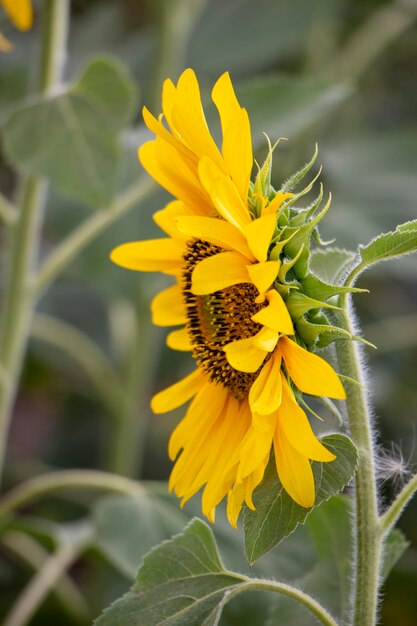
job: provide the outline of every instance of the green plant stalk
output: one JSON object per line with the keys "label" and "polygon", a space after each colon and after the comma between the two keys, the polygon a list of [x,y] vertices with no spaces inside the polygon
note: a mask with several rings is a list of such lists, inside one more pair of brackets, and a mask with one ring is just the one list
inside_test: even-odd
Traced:
{"label": "green plant stalk", "polygon": [[[5,308],[0,339],[0,360],[3,372],[0,399],[0,477],[3,467],[11,413],[18,385],[22,363],[26,348],[34,303],[32,280],[38,251],[43,214],[47,191],[47,184],[43,179],[33,176],[28,176],[22,181],[20,211],[12,236],[9,269],[6,281]],[[46,0],[44,5],[45,23],[42,48],[42,57],[40,79],[40,95],[48,95],[61,80],[62,68],[66,47],[69,11],[69,0]]]}
{"label": "green plant stalk", "polygon": [[[357,626],[374,626],[377,622],[377,611],[380,567],[381,563],[382,544],[378,528],[378,507],[373,442],[371,421],[365,391],[363,387],[364,377],[357,343],[353,341],[339,341],[335,343],[340,371],[344,374],[362,384],[360,386],[346,381],[345,386],[347,397],[346,402],[350,429],[353,440],[358,450],[359,459],[355,482],[355,551],[356,549],[353,575],[354,583],[352,603],[353,614],[352,625]],[[343,312],[336,314],[340,327],[355,335],[351,317],[350,302],[347,296],[340,297]]]}
{"label": "green plant stalk", "polygon": [[67,489],[71,490],[76,489],[101,490],[134,497],[144,493],[144,488],[140,483],[118,475],[96,470],[62,470],[41,475],[28,480],[8,492],[0,501],[0,519],[12,516],[19,507],[26,506],[33,501],[55,492]]}

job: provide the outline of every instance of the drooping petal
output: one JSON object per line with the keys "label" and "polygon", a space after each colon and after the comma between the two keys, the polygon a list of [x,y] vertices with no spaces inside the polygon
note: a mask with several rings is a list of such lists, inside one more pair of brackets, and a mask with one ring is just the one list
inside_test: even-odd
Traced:
{"label": "drooping petal", "polygon": [[246,481],[242,481],[238,483],[235,483],[228,493],[227,503],[227,507],[226,511],[228,520],[233,528],[237,528],[237,521],[242,508],[245,497],[246,485]]}
{"label": "drooping petal", "polygon": [[183,302],[181,288],[177,283],[157,294],[152,301],[151,306],[152,320],[155,325],[165,327],[185,324],[187,320],[185,309]]}
{"label": "drooping petal", "polygon": [[294,330],[292,320],[284,301],[279,293],[274,289],[265,294],[269,303],[266,307],[262,308],[259,312],[252,316],[252,320],[286,335],[294,335]]}
{"label": "drooping petal", "polygon": [[234,250],[239,252],[250,260],[254,260],[254,257],[247,245],[246,240],[240,230],[225,220],[221,219],[207,217],[187,216],[176,219],[178,231],[182,234],[201,239],[220,246],[226,250]]}
{"label": "drooping petal", "polygon": [[253,338],[254,345],[268,352],[272,352],[277,344],[279,336],[278,332],[270,328],[264,327],[256,334]]}
{"label": "drooping petal", "polygon": [[236,284],[250,282],[246,267],[247,263],[247,259],[237,252],[229,251],[224,252],[205,258],[197,264],[192,274],[192,285],[191,290],[193,294],[200,295],[209,294]]}
{"label": "drooping petal", "polygon": [[246,237],[248,245],[254,255],[259,262],[265,262],[267,258],[268,249],[276,227],[276,215],[268,215],[254,220],[245,226],[243,231]]}
{"label": "drooping petal", "polygon": [[189,333],[185,327],[181,329],[172,331],[168,335],[166,341],[167,345],[172,349],[179,351],[187,352],[192,350],[192,345],[190,339]]}
{"label": "drooping petal", "polygon": [[284,336],[280,338],[278,348],[281,352],[291,379],[300,390],[308,394],[320,396],[325,396],[337,399],[345,399],[346,395],[340,379],[330,364],[322,358],[306,350],[291,340]]}
{"label": "drooping petal", "polygon": [[164,413],[174,409],[185,403],[198,392],[206,381],[206,378],[198,368],[196,370],[181,380],[155,395],[151,401],[151,407],[154,413]]}
{"label": "drooping petal", "polygon": [[204,440],[206,431],[209,424],[213,422],[222,411],[227,400],[228,393],[221,385],[214,385],[206,380],[192,401],[188,409],[185,417],[181,420],[172,433],[169,442],[168,451],[170,459],[174,460],[177,456],[181,448],[185,448],[190,441]]}
{"label": "drooping petal", "polygon": [[333,461],[336,457],[320,443],[313,431],[306,415],[296,402],[284,376],[282,374],[282,401],[278,413],[278,419],[282,432],[291,445],[300,453],[306,456],[310,459],[323,462]]}
{"label": "drooping petal", "polygon": [[265,364],[255,382],[253,383],[249,393],[249,401],[252,412],[260,414],[270,414],[277,410],[281,403],[282,389],[282,381],[280,373],[281,363],[281,355],[275,352]]}
{"label": "drooping petal", "polygon": [[259,466],[263,464],[265,457],[269,455],[272,445],[276,424],[276,414],[270,415],[270,428],[267,430],[256,430],[253,428],[249,430],[240,449],[240,462],[237,474],[237,481],[239,482],[256,470]]}
{"label": "drooping petal", "polygon": [[252,283],[256,286],[261,295],[268,291],[277,277],[280,266],[280,261],[267,261],[265,262],[251,265],[247,267]]}
{"label": "drooping petal", "polygon": [[310,462],[306,456],[298,452],[288,441],[278,425],[274,437],[274,446],[276,467],[279,478],[284,488],[294,501],[298,503],[301,507],[309,508],[314,505],[315,497],[315,484]]}
{"label": "drooping petal", "polygon": [[159,271],[167,273],[176,273],[183,265],[183,245],[178,240],[168,239],[157,239],[126,243],[119,246],[112,251],[110,257],[114,263],[128,269],[140,271]]}

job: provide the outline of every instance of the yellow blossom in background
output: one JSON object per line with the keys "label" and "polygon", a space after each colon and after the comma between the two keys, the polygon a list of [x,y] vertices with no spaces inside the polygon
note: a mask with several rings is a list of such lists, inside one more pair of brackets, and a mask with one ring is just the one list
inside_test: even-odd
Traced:
{"label": "yellow blossom in background", "polygon": [[[33,23],[33,12],[31,0],[0,0],[0,6],[1,4],[15,26],[20,30],[25,31],[30,29]],[[13,48],[13,44],[0,32],[0,51],[7,52]]]}
{"label": "yellow blossom in background", "polygon": [[139,148],[139,160],[151,176],[176,198],[154,216],[156,222],[168,237],[121,245],[112,252],[111,259],[123,267],[140,271],[161,271],[174,277],[174,284],[157,295],[152,303],[153,322],[158,325],[180,327],[168,334],[167,343],[172,349],[192,352],[196,365],[194,372],[152,398],[154,413],[165,413],[191,400],[185,416],[171,435],[169,449],[170,458],[176,461],[170,479],[170,487],[184,503],[203,487],[202,510],[213,521],[216,507],[227,495],[227,514],[234,527],[243,504],[253,508],[252,495],[255,487],[261,482],[273,448],[278,476],[287,493],[302,507],[312,507],[316,498],[311,461],[331,462],[335,457],[318,440],[296,398],[299,392],[344,400],[345,392],[337,374],[325,360],[307,350],[301,343],[285,300],[285,277],[291,266],[281,253],[288,240],[278,226],[278,216],[292,194],[283,192],[264,194],[256,193],[250,180],[253,163],[250,122],[246,111],[237,100],[228,73],[223,74],[213,88],[212,97],[220,116],[222,131],[221,152],[210,134],[202,108],[198,83],[193,70],[187,69],[175,84],[165,80],[162,97],[163,114],[157,120],[145,107],[143,112],[146,125],[157,137]]}

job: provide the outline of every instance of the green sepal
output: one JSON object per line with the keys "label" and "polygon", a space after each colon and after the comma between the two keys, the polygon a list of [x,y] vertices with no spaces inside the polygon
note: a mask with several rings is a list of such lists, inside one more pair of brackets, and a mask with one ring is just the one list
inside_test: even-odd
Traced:
{"label": "green sepal", "polygon": [[340,285],[332,285],[323,281],[312,273],[310,273],[300,281],[301,287],[301,291],[313,299],[322,300],[324,301],[331,297],[338,295],[349,293],[368,293],[368,290],[359,288],[339,286]]}
{"label": "green sepal", "polygon": [[352,339],[351,334],[343,329],[332,325],[328,321],[324,323],[325,317],[324,314],[321,318],[322,323],[313,323],[302,317],[299,318],[296,323],[296,330],[306,345],[311,346],[318,345],[319,336],[323,333],[331,334],[333,341],[337,339]]}
{"label": "green sepal", "polygon": [[298,291],[292,291],[286,300],[286,305],[293,320],[296,321],[303,314],[314,309],[328,308],[340,310],[340,307],[314,299]]}
{"label": "green sepal", "polygon": [[309,162],[307,163],[298,171],[288,179],[284,183],[281,188],[280,191],[284,193],[289,192],[300,182],[312,167],[317,159],[318,151],[318,146],[316,143],[315,150],[313,156]]}

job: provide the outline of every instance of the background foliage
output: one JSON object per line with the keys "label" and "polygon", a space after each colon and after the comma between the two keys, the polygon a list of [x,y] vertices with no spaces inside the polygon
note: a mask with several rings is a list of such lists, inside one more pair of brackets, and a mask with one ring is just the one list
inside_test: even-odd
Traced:
{"label": "background foliage", "polygon": [[[83,220],[106,214],[115,197],[144,176],[136,158],[136,147],[147,137],[140,120],[140,103],[159,113],[161,80],[168,75],[174,78],[187,66],[194,67],[207,97],[212,83],[225,69],[230,71],[242,104],[249,109],[259,161],[265,152],[264,130],[272,138],[289,137],[276,151],[274,178],[279,182],[309,159],[318,140],[325,188],[333,193],[333,204],[322,230],[323,239],[336,239],[338,246],[351,248],[415,216],[417,143],[415,61],[417,50],[417,6],[413,0],[390,3],[377,0],[183,0],[73,0],[69,52],[66,68],[67,89],[45,106],[28,94],[34,81],[41,1],[34,6],[39,10],[33,31],[13,36],[16,51],[0,60],[0,120],[1,126],[0,185],[5,196],[14,194],[17,168],[48,177],[51,183],[41,255],[45,255]],[[0,579],[2,587],[0,615],[4,615],[49,552],[66,548],[75,564],[32,618],[31,624],[87,625],[104,607],[130,587],[142,555],[161,540],[181,530],[191,515],[199,513],[199,502],[192,502],[182,511],[166,493],[164,481],[170,471],[166,451],[167,438],[180,413],[161,418],[149,414],[149,397],[189,368],[189,360],[165,349],[163,333],[149,324],[148,303],[163,279],[119,270],[108,262],[108,251],[125,240],[147,238],[156,232],[150,215],[168,199],[161,191],[153,191],[146,200],[125,214],[78,255],[40,301],[11,432],[6,480],[8,487],[48,469],[81,467],[104,469],[143,480],[146,489],[135,497],[94,495],[81,491],[65,493],[31,505],[6,531],[1,548]],[[375,268],[359,286],[370,288],[370,294],[355,296],[364,336],[379,348],[368,353],[375,410],[381,429],[381,478],[387,500],[401,485],[399,446],[409,468],[416,465],[414,417],[417,413],[415,386],[417,364],[416,263],[412,257]],[[256,563],[251,570],[253,575],[276,576],[296,582],[315,595],[326,585],[325,602],[337,612],[342,600],[335,580],[334,563],[343,568],[343,554],[349,543],[346,529],[346,546],[323,540],[323,529],[339,529],[344,498],[323,505],[283,544]],[[413,502],[400,522],[411,544],[387,580],[382,615],[385,626],[416,624],[417,548],[417,506]],[[310,623],[288,599],[275,604],[263,593],[244,595],[228,606],[220,623],[226,626],[277,622],[278,613],[285,624]],[[231,531],[221,514],[213,530],[228,568],[247,573],[240,532]],[[397,442],[383,453],[384,440]],[[391,543],[398,548],[402,537],[394,537]],[[325,552],[324,565],[316,561]]]}

